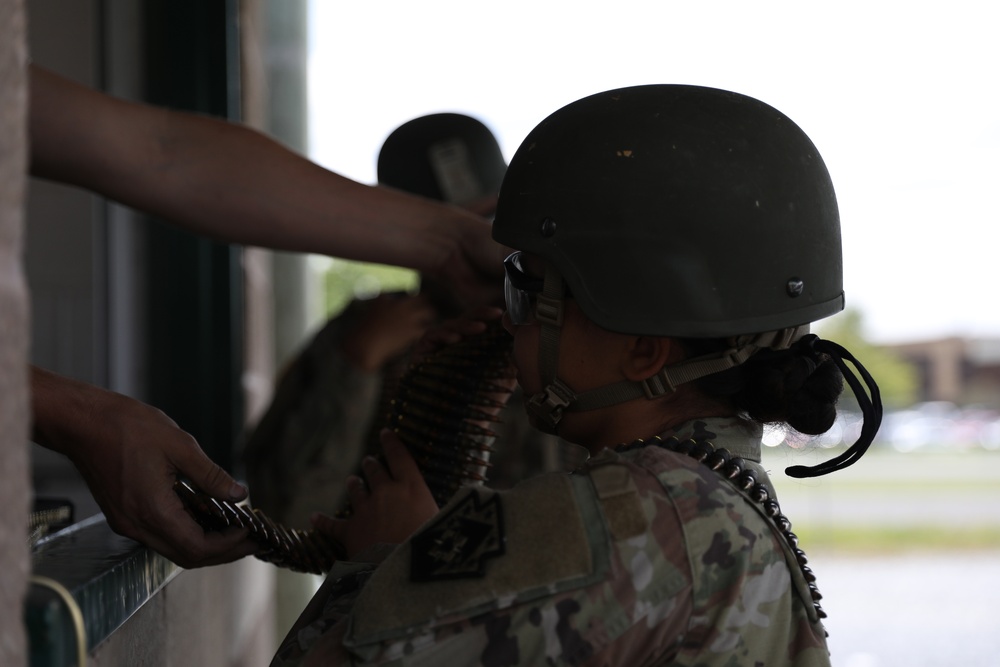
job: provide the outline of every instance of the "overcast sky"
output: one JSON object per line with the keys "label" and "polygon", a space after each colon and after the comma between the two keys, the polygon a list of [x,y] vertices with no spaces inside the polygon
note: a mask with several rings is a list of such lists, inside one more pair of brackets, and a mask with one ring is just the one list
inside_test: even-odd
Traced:
{"label": "overcast sky", "polygon": [[1000,188],[1000,45],[997,3],[968,0],[947,2],[734,2],[506,0],[491,3],[456,0],[338,2],[334,0],[311,0],[310,99],[312,157],[330,169],[364,182],[375,182],[375,157],[383,140],[395,127],[416,116],[441,110],[476,115],[495,132],[508,161],[527,132],[549,113],[578,98],[606,89],[649,83],[688,83],[723,88],[753,96],[783,111],[806,131],[825,159],[838,193],[843,231],[847,304],[863,311],[868,335],[881,342],[906,341],[949,335],[1000,336],[1000,272],[997,267]]}

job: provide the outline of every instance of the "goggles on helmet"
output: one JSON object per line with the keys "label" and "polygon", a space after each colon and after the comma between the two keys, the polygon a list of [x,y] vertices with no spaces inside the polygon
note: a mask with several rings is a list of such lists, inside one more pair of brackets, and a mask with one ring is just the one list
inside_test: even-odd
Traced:
{"label": "goggles on helmet", "polygon": [[537,295],[542,291],[544,283],[543,279],[528,275],[524,270],[521,264],[521,251],[514,251],[503,261],[505,272],[505,286],[504,286],[506,306],[511,323],[518,326],[530,323],[534,316]]}

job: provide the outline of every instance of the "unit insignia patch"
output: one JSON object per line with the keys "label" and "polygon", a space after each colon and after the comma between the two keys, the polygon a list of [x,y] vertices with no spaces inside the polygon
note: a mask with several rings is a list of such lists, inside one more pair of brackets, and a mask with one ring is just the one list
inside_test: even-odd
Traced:
{"label": "unit insignia patch", "polygon": [[495,493],[483,502],[476,491],[471,491],[444,515],[411,539],[411,580],[416,582],[460,578],[480,578],[484,576],[486,561],[505,554],[505,534],[500,496]]}

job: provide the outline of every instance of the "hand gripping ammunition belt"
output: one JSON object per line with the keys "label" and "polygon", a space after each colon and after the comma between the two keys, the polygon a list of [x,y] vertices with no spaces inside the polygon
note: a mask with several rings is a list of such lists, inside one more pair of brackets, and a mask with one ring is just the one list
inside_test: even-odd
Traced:
{"label": "hand gripping ammunition belt", "polygon": [[314,529],[301,530],[284,526],[273,521],[259,510],[251,508],[246,501],[238,503],[216,499],[195,489],[185,481],[178,480],[174,487],[189,512],[204,529],[210,531],[220,531],[231,527],[248,528],[250,537],[262,547],[255,555],[261,560],[296,571],[317,574],[325,573],[342,554],[340,546],[321,532]]}
{"label": "hand gripping ammunition belt", "polygon": [[[500,421],[499,414],[509,398],[514,384],[514,374],[510,359],[511,338],[498,323],[491,323],[485,332],[437,350],[410,366],[399,381],[396,397],[390,402],[386,425],[395,431],[414,457],[437,503],[443,506],[461,487],[486,481],[496,435],[491,425]],[[296,571],[323,574],[344,554],[341,545],[315,529],[299,530],[275,522],[245,501],[238,503],[215,499],[179,479],[174,486],[187,510],[204,529],[217,531],[232,527],[249,528],[250,536],[263,547],[255,556],[261,560]]]}

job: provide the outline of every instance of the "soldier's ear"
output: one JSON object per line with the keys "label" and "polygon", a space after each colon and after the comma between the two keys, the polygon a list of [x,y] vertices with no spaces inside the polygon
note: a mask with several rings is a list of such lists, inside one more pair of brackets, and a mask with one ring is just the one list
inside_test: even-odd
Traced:
{"label": "soldier's ear", "polygon": [[622,373],[628,380],[639,381],[645,380],[653,376],[669,363],[680,361],[683,355],[678,343],[673,338],[650,336],[631,336],[626,344],[622,357]]}

